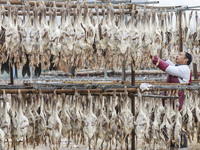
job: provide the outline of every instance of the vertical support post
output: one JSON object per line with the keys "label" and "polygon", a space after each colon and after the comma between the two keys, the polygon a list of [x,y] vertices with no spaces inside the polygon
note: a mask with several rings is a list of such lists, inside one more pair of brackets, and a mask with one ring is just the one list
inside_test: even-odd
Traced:
{"label": "vertical support post", "polygon": [[135,66],[135,62],[134,58],[132,63],[131,70],[131,85],[134,86],[135,84],[135,68],[134,70]]}
{"label": "vertical support post", "polygon": [[[124,84],[124,82],[126,79],[126,58],[124,53],[124,58],[122,66],[122,84]],[[129,146],[128,141],[128,135],[125,140],[127,148],[126,146],[126,150],[128,150],[128,144]]]}
{"label": "vertical support post", "polygon": [[[131,66],[131,85],[134,86],[135,84],[135,61],[134,58]],[[135,139],[135,129],[133,129],[132,132],[132,137],[131,146],[131,150],[136,150],[135,143],[136,142]],[[132,95],[135,93],[132,93],[131,108],[133,116],[135,116],[135,97]]]}
{"label": "vertical support post", "polygon": [[122,65],[122,84],[124,84],[124,82],[126,79],[126,70],[125,72],[126,68],[126,64],[125,53],[124,55],[124,59]]}
{"label": "vertical support post", "polygon": [[[196,63],[193,63],[193,76],[194,76],[194,78],[196,80],[198,79],[198,71],[197,71],[197,64]],[[198,17],[196,13],[196,17],[195,17],[196,18],[196,28],[198,28]],[[198,48],[199,44],[197,45]],[[196,41],[198,43],[199,41]],[[197,13],[197,12],[196,12]]]}
{"label": "vertical support post", "polygon": [[198,75],[197,68],[197,64],[195,63],[193,63],[193,67],[194,79],[197,80],[198,80]]}
{"label": "vertical support post", "polygon": [[182,52],[183,50],[182,37],[182,13],[183,12],[179,11],[179,51]]}
{"label": "vertical support post", "polygon": [[13,70],[13,69],[11,65],[10,66],[10,84],[13,85],[14,85]]}
{"label": "vertical support post", "polygon": [[104,78],[106,81],[108,77],[106,67],[104,64]]}
{"label": "vertical support post", "polygon": [[15,64],[15,77],[18,78],[18,69],[16,63]]}
{"label": "vertical support post", "polygon": [[[134,86],[135,84],[135,61],[136,60],[132,59],[131,70],[131,85]],[[132,132],[131,146],[131,150],[136,150],[136,146],[135,143],[136,145],[135,136],[135,129],[133,129]],[[135,93],[132,93],[131,98],[131,110],[134,117],[135,115],[135,97],[132,95]],[[137,8],[135,4],[133,8],[135,10],[137,10]]]}
{"label": "vertical support post", "polygon": [[[162,45],[164,45],[163,42],[165,42],[164,39],[164,34],[166,33],[162,32],[161,33],[162,38],[161,41]],[[163,53],[162,55],[163,51],[163,47],[162,49],[163,46],[161,46],[160,55],[159,56],[162,60]],[[161,21],[161,27],[163,25],[164,27],[164,20],[162,12],[161,13],[162,18]],[[162,31],[162,28],[161,29]]]}
{"label": "vertical support post", "polygon": [[124,54],[124,62],[125,60],[124,65],[124,81],[126,81],[126,56]]}

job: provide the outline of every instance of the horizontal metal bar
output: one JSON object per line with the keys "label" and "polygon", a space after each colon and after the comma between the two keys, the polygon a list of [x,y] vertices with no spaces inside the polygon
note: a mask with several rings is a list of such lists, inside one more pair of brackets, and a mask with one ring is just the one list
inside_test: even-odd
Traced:
{"label": "horizontal metal bar", "polygon": [[146,7],[146,9],[153,9],[151,8],[156,9],[168,9],[166,10],[170,9],[169,10],[177,8],[180,8],[181,6],[182,5],[174,6],[151,6],[141,5],[137,5],[137,9],[139,7],[143,8]]}
{"label": "horizontal metal bar", "polygon": [[200,8],[200,6],[189,6],[188,9],[195,8]]}
{"label": "horizontal metal bar", "polygon": [[[97,83],[91,83],[87,82],[79,83],[75,83],[71,84],[70,82],[68,83],[25,83],[25,84],[30,86],[29,88],[31,88],[31,86],[38,86],[37,88],[40,88],[40,86],[53,86],[56,90],[56,88],[71,89],[77,88],[94,89],[103,89],[108,90],[113,89],[117,89],[121,88],[123,91],[126,86],[128,89],[139,88],[139,85],[134,86],[121,84],[109,84],[103,83],[105,84]],[[173,84],[171,85],[152,85],[151,91],[160,89],[167,90],[174,90],[178,89],[183,90],[185,89],[190,90],[196,90],[200,89],[200,85],[195,85],[177,84],[173,85]]]}
{"label": "horizontal metal bar", "polygon": [[[88,8],[95,8],[95,6],[99,7],[97,8],[102,8],[102,2],[96,5],[93,4],[88,5]],[[50,7],[50,6],[52,7],[53,6],[53,2],[44,2],[44,3],[46,7]],[[22,5],[20,6],[24,5],[20,2],[11,2],[11,5]],[[59,3],[57,1],[56,6],[57,7],[62,7],[63,3],[66,4],[65,2]],[[72,8],[76,8],[77,6],[76,7],[76,2],[73,1],[71,5]],[[34,1],[30,1],[32,2],[29,2],[30,7],[36,5],[33,3],[35,3]],[[120,8],[119,7],[116,3],[115,6],[113,3],[113,8],[116,9]],[[128,8],[132,9],[132,5],[127,5],[126,8],[127,10]],[[8,3],[4,1],[5,2],[0,2],[0,4],[6,4]],[[5,5],[5,9],[7,9],[6,5]],[[38,2],[36,1],[37,6],[38,4]]]}
{"label": "horizontal metal bar", "polygon": [[[50,85],[43,83],[38,83],[34,84],[30,84],[34,86],[34,89],[54,89],[52,88],[57,89],[76,89],[74,88],[79,89],[101,89],[105,90],[108,89],[112,89],[116,88],[116,89],[128,87],[126,88],[139,88],[139,85],[134,86],[128,85],[123,85],[117,84],[119,85],[113,84],[115,85],[109,84],[105,85],[107,84],[102,85],[98,84],[63,84],[65,83],[57,84],[48,84]],[[53,87],[48,87],[48,86],[52,86]],[[44,86],[46,87],[41,87]]]}
{"label": "horizontal metal bar", "polygon": [[24,86],[10,85],[0,85],[0,89],[33,89],[33,86]]}
{"label": "horizontal metal bar", "polygon": [[200,11],[200,9],[194,9],[190,8],[185,10],[186,11],[193,11],[191,10],[196,11]]}
{"label": "horizontal metal bar", "polygon": [[128,3],[128,2],[125,4],[139,4],[137,5],[142,4],[158,4],[160,2],[158,1],[148,1],[146,2],[132,2]]}
{"label": "horizontal metal bar", "polygon": [[[146,95],[142,94],[142,97],[146,97],[157,98],[161,98],[174,99],[179,99],[179,97],[175,96],[171,96],[157,95]],[[134,97],[137,97],[139,95],[137,94],[133,94]]]}
{"label": "horizontal metal bar", "polygon": [[95,1],[91,2],[85,2],[88,4],[94,4],[95,3],[99,4],[106,3],[117,4],[121,3],[128,4],[132,5],[131,4],[133,5],[134,4],[157,4],[160,2],[158,1],[153,1],[139,2],[138,2],[124,1]]}
{"label": "horizontal metal bar", "polygon": [[[18,15],[21,16],[23,16],[23,12],[22,11],[18,11]],[[120,14],[120,11],[114,11],[114,14]],[[128,11],[123,12],[126,14],[132,14],[130,13],[132,12]],[[61,16],[61,13],[59,12],[57,12],[57,16]],[[32,16],[35,14],[32,12],[30,12],[30,15]],[[93,15],[97,15],[97,13],[96,12],[92,12]],[[99,15],[101,16],[104,14],[101,12],[99,12]],[[8,11],[5,11],[6,15],[7,17],[8,15]],[[48,17],[50,15],[48,11],[46,14]],[[75,14],[73,12],[69,15],[73,16]],[[104,13],[107,15],[108,13],[109,12]]]}
{"label": "horizontal metal bar", "polygon": [[183,89],[192,90],[199,90],[200,88],[199,84],[197,87],[197,85],[193,86],[194,85],[184,85],[178,84],[180,85],[154,85],[153,88],[154,90],[159,89],[173,90],[174,89],[185,90]]}

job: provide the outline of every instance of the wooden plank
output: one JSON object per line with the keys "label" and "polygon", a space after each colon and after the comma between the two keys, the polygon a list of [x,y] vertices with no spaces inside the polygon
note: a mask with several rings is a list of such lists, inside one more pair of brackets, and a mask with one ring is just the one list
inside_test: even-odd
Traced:
{"label": "wooden plank", "polygon": [[[40,87],[37,89],[20,89],[21,93],[24,94],[31,93],[35,94],[40,92],[43,93],[52,93],[56,92],[58,94],[65,93],[71,95],[73,95],[75,92],[75,88],[67,89],[55,89],[55,87],[46,87],[44,88]],[[169,86],[163,85],[159,85],[149,88],[149,90],[145,90],[142,92],[149,91],[163,91],[181,89],[192,90],[196,90],[200,89],[200,86],[191,86],[184,84],[180,85],[180,83],[176,84],[178,85],[167,85]],[[108,87],[110,86],[106,86],[103,88],[104,87],[100,87],[97,89],[92,89],[92,87],[91,87],[88,89],[76,89],[77,92],[81,94],[85,94],[87,95],[89,90],[90,91],[92,95],[92,93],[107,93],[115,91],[118,92],[124,92],[125,90],[125,86],[117,88],[114,86]],[[3,92],[4,89],[6,93],[11,94],[18,94],[19,89],[7,89],[1,88],[0,93],[1,95]],[[134,82],[132,82],[132,86],[127,86],[127,92],[130,93],[135,93],[139,87],[140,86],[134,86]],[[134,107],[133,107],[132,111],[134,112]],[[132,102],[132,106],[134,106],[134,102],[133,104]],[[134,72],[133,70],[133,74],[134,76]],[[132,81],[134,81],[133,79]]]}

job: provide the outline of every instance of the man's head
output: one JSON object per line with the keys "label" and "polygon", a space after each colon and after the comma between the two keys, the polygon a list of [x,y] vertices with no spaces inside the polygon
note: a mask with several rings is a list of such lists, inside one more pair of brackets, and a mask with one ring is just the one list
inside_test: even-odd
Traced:
{"label": "man's head", "polygon": [[176,64],[183,65],[190,65],[190,64],[192,61],[192,57],[189,53],[185,52],[180,52],[176,57]]}

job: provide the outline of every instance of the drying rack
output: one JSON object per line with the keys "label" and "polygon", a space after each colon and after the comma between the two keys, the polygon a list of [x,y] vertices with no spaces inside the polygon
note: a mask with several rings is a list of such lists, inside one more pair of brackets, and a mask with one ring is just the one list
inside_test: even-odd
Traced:
{"label": "drying rack", "polygon": [[[132,100],[131,101],[131,110],[134,116],[135,116],[135,95],[139,86],[136,86],[136,82],[135,79],[136,73],[133,66],[135,66],[135,62],[136,61],[132,60],[131,69],[131,85],[127,85],[112,84],[112,86],[98,85],[98,88],[94,89],[94,86],[89,87],[80,89],[80,84],[67,85],[67,83],[65,83],[63,88],[61,85],[56,87],[55,85],[50,87],[46,87],[39,85],[34,84],[27,86],[13,86],[14,84],[13,71],[10,65],[10,84],[12,85],[1,85],[0,88],[0,93],[2,94],[4,89],[6,93],[11,94],[18,94],[18,90],[21,89],[21,94],[32,93],[38,94],[41,93],[51,93],[55,92],[59,94],[59,93],[74,94],[75,90],[79,93],[83,95],[87,94],[89,89],[92,95],[98,95],[101,93],[108,96],[113,94],[113,91],[116,90],[116,92],[124,92],[124,87],[126,86],[129,93],[133,93],[131,95]],[[126,8],[125,14],[131,14],[131,10],[133,9],[137,10],[137,7],[145,7],[148,9],[154,8],[157,9],[166,9],[171,11],[173,8],[173,11],[178,11],[179,15],[179,51],[181,52],[183,51],[182,42],[182,26],[181,28],[182,22],[182,11],[196,9],[194,7],[192,8],[179,6],[171,7],[159,7],[145,6],[140,4],[152,4],[152,2],[145,2],[143,3],[127,3],[125,8]],[[153,91],[156,90],[163,91],[175,89],[195,90],[199,90],[200,86],[194,86],[184,85],[180,86],[176,85],[163,86],[159,85],[161,86],[154,86],[153,88],[149,88],[148,92],[149,91]],[[22,11],[22,6],[24,1],[19,2],[11,2],[11,5],[15,5],[19,6],[20,5],[21,7],[17,7],[18,9],[19,10],[18,14],[22,16],[22,12],[20,12],[21,9]],[[135,130],[133,130],[132,133],[132,139],[131,146],[131,150],[135,150]],[[194,76],[196,80],[198,79],[197,68],[197,67],[194,63],[193,66]],[[98,8],[102,8],[102,5],[97,3],[98,4],[88,4],[88,8],[95,8],[96,5]],[[52,7],[54,3],[50,2],[51,3],[45,2],[48,11],[48,7]],[[125,82],[126,73],[125,71],[125,66],[122,72],[124,79],[124,84]],[[35,2],[29,2],[30,6],[31,6],[30,10],[33,10],[33,6],[35,5]],[[62,3],[56,3],[57,8],[62,7]],[[118,10],[119,6],[114,4],[113,8]],[[57,14],[58,16],[62,14],[60,14],[60,9],[58,9]],[[72,8],[76,8],[76,4],[72,4]],[[115,10],[114,14],[118,14],[120,12]],[[6,4],[6,2],[1,2],[0,4]],[[96,15],[95,11],[92,15]],[[156,0],[154,3],[158,3]],[[101,11],[99,15],[102,15]],[[73,11],[72,14],[70,15],[73,15]],[[113,3],[115,2],[110,2]],[[163,96],[158,96],[161,97]]]}

